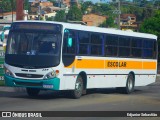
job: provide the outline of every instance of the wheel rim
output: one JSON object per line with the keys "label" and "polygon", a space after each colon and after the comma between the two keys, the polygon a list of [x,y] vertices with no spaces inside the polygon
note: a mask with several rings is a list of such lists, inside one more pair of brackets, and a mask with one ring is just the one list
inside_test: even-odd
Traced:
{"label": "wheel rim", "polygon": [[128,87],[129,91],[132,91],[133,87],[133,81],[132,77],[129,77],[128,82]]}
{"label": "wheel rim", "polygon": [[82,92],[82,83],[78,81],[79,82],[76,82],[75,90],[76,94],[80,95]]}

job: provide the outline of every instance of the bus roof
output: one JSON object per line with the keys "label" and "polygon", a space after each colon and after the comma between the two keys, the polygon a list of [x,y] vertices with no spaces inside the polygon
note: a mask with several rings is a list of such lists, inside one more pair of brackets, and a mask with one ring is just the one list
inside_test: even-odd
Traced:
{"label": "bus roof", "polygon": [[125,31],[120,30],[111,28],[104,28],[92,26],[87,26],[78,24],[66,23],[62,22],[48,21],[15,21],[18,22],[30,22],[45,23],[51,23],[60,24],[65,28],[72,29],[81,30],[95,32],[106,33],[116,35],[120,35],[129,36],[138,37],[145,38],[156,39],[157,41],[157,36],[152,34],[144,33],[137,32]]}

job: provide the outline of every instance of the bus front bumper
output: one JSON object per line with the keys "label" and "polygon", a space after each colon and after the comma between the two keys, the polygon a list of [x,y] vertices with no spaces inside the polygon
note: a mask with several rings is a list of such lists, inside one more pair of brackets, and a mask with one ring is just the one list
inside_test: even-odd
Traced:
{"label": "bus front bumper", "polygon": [[21,79],[12,77],[5,75],[4,74],[5,84],[6,86],[15,87],[25,87],[36,88],[50,90],[59,90],[60,84],[60,79],[58,78],[53,78],[45,80],[43,79],[39,80],[35,79]]}

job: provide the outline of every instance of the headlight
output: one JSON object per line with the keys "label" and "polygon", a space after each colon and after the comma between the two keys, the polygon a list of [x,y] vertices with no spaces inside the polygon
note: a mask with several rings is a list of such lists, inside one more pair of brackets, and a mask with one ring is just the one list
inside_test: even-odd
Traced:
{"label": "headlight", "polygon": [[58,76],[59,72],[59,70],[55,70],[57,71],[53,71],[48,73],[44,76],[44,79],[48,79],[53,78]]}
{"label": "headlight", "polygon": [[12,76],[14,76],[13,73],[4,66],[4,70],[6,75],[14,77]]}

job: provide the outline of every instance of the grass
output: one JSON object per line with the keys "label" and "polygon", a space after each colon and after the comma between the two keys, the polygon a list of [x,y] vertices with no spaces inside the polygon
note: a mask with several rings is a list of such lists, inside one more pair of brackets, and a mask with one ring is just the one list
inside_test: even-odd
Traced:
{"label": "grass", "polygon": [[4,81],[1,81],[0,79],[0,86],[4,86]]}

